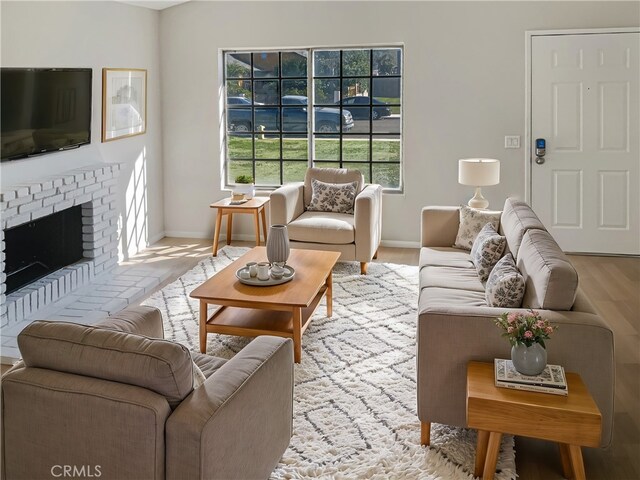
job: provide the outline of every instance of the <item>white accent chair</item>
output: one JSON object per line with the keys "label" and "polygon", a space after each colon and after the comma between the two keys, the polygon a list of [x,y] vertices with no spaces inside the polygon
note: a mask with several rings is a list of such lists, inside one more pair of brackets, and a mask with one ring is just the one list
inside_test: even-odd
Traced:
{"label": "white accent chair", "polygon": [[[306,173],[304,182],[286,184],[271,193],[270,214],[271,224],[287,224],[291,248],[336,251],[341,253],[340,261],[358,261],[361,265],[361,274],[366,274],[368,262],[377,257],[377,252],[381,238],[382,208],[382,186],[374,184],[365,185],[362,173],[356,170],[325,168],[309,168]],[[312,178],[327,183],[344,183],[357,182],[357,194],[354,207],[354,214],[310,211],[306,209],[312,199]]]}

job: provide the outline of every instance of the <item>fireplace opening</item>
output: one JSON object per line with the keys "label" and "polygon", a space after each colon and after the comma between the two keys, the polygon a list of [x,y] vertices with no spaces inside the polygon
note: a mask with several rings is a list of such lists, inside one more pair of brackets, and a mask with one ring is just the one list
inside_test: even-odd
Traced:
{"label": "fireplace opening", "polygon": [[82,234],[82,207],[78,205],[39,219],[5,230],[5,268],[7,293],[10,293],[43,277],[59,269],[76,262],[83,258]]}

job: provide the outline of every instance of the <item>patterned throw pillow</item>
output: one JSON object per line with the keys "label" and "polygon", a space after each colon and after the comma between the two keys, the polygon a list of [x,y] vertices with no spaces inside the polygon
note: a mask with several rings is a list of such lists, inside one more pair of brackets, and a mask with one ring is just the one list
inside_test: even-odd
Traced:
{"label": "patterned throw pillow", "polygon": [[478,234],[473,244],[471,251],[471,259],[476,268],[479,278],[483,283],[487,281],[490,273],[503,254],[506,244],[506,237],[498,234],[491,223],[487,223]]}
{"label": "patterned throw pillow", "polygon": [[512,254],[508,253],[498,261],[491,272],[487,281],[486,286],[485,295],[488,306],[506,308],[520,308],[524,297],[525,287],[524,278],[517,269]]}
{"label": "patterned throw pillow", "polygon": [[501,212],[493,211],[480,210],[465,206],[461,206],[460,211],[460,220],[458,233],[453,247],[467,250],[471,250],[474,241],[479,232],[487,223],[491,223],[497,232],[499,224]]}
{"label": "patterned throw pillow", "polygon": [[356,195],[357,182],[337,184],[327,183],[312,179],[312,198],[310,204],[307,206],[307,210],[312,211],[330,212],[352,214],[354,213],[354,203]]}

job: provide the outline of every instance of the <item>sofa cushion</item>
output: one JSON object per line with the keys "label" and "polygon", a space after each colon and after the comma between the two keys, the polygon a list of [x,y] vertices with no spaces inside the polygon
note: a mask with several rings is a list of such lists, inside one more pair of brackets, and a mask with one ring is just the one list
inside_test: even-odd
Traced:
{"label": "sofa cushion", "polygon": [[358,170],[352,170],[337,168],[322,168],[312,167],[307,169],[305,175],[303,196],[305,206],[310,204],[312,196],[312,179],[316,179],[322,182],[329,183],[346,183],[357,182],[356,194],[360,193],[364,187],[364,175]]}
{"label": "sofa cushion", "polygon": [[461,268],[473,269],[475,275],[475,268],[471,260],[469,252],[451,247],[424,247],[420,249],[419,265],[420,267],[429,266],[445,266]]}
{"label": "sofa cushion", "polygon": [[420,314],[432,308],[438,309],[454,307],[486,307],[485,293],[476,291],[434,287],[421,288],[418,310]]}
{"label": "sofa cushion", "polygon": [[471,250],[474,241],[476,237],[481,230],[487,223],[491,223],[496,231],[498,230],[501,212],[475,209],[467,206],[461,206],[460,211],[460,219],[458,233],[453,247],[459,248],[467,250]]}
{"label": "sofa cushion", "polygon": [[501,230],[507,239],[507,249],[513,254],[514,258],[517,258],[519,248],[526,230],[535,229],[546,230],[543,224],[527,203],[523,201],[512,198],[507,198],[500,220]]}
{"label": "sofa cushion", "polygon": [[574,303],[578,286],[578,278],[576,270],[550,234],[546,230],[530,229],[524,235],[517,255],[517,266],[525,281],[525,291],[522,307],[527,308],[557,310],[570,310]]}
{"label": "sofa cushion", "polygon": [[316,179],[312,179],[312,198],[310,202],[306,207],[308,211],[332,212],[337,213],[354,214],[354,205],[356,194],[357,182],[343,183],[338,184],[322,182]]}
{"label": "sofa cushion", "polygon": [[506,237],[499,235],[491,223],[487,223],[481,230],[474,241],[471,251],[471,259],[475,266],[479,278],[481,282],[486,282],[494,266],[500,259],[504,251],[506,243]]}
{"label": "sofa cushion", "polygon": [[187,348],[177,343],[108,329],[64,322],[35,321],[26,327],[18,336],[18,345],[26,366],[53,370],[123,383],[143,387],[164,396],[173,409],[192,391],[192,359]]}
{"label": "sofa cushion", "polygon": [[102,320],[93,326],[107,328],[123,332],[136,334],[156,338],[164,338],[163,322],[161,312],[157,308],[148,306],[131,306]]}
{"label": "sofa cushion", "polygon": [[494,307],[511,308],[520,308],[525,290],[525,283],[523,277],[517,269],[515,262],[511,253],[507,253],[496,264],[490,274],[486,283],[486,290],[485,295],[488,306]]}
{"label": "sofa cushion", "polygon": [[420,288],[433,287],[466,290],[478,292],[484,292],[485,289],[474,268],[463,268],[440,266],[427,266],[420,269]]}
{"label": "sofa cushion", "polygon": [[349,244],[355,242],[354,216],[342,213],[320,212],[309,212],[304,213],[287,225],[289,239],[294,241],[318,243],[333,244]]}
{"label": "sofa cushion", "polygon": [[204,375],[207,379],[228,361],[225,359],[197,352],[190,352],[194,363],[201,371]]}

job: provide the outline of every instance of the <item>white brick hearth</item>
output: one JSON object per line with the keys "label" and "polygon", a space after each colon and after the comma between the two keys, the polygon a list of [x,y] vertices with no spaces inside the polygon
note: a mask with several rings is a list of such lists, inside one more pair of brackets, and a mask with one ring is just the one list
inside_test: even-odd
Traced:
{"label": "white brick hearth", "polygon": [[[76,169],[60,175],[6,188],[0,193],[1,223],[2,235],[0,239],[0,268],[2,272],[0,287],[0,326],[4,327],[20,322],[31,314],[71,292],[89,283],[94,276],[115,266],[118,260],[117,177],[121,164],[99,164]],[[48,275],[6,296],[5,249],[4,230],[29,222],[78,205],[82,205],[83,260]]]}
{"label": "white brick hearth", "polygon": [[[118,236],[117,177],[121,168],[121,164],[100,164],[81,168],[55,176],[21,185],[4,188],[0,196],[1,225],[0,232],[0,334],[0,360],[3,364],[12,363],[20,358],[16,335],[34,320],[52,320],[91,324],[144,298],[170,276],[171,270],[159,266],[131,265],[118,265]],[[83,259],[48,275],[6,296],[5,251],[4,230],[77,205],[82,205]]]}

